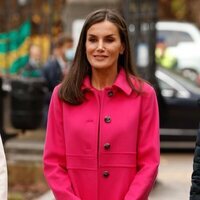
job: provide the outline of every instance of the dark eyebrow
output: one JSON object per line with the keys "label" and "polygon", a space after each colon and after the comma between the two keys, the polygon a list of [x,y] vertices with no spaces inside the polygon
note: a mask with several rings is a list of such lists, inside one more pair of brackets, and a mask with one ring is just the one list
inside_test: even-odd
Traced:
{"label": "dark eyebrow", "polygon": [[88,37],[97,37],[97,36],[92,34],[88,34]]}
{"label": "dark eyebrow", "polygon": [[114,34],[110,34],[110,35],[105,36],[107,37],[112,37],[116,35]]}
{"label": "dark eyebrow", "polygon": [[88,34],[88,36],[94,36],[96,35],[91,34]]}
{"label": "dark eyebrow", "polygon": [[[106,37],[112,37],[116,35],[114,34],[110,34],[108,35],[104,36]],[[88,34],[88,36],[93,37],[97,37],[97,36],[92,34]]]}

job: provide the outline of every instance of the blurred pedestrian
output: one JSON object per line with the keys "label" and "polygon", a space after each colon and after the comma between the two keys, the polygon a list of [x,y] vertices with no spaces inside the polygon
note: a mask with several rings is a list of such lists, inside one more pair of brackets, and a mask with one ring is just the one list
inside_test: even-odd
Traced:
{"label": "blurred pedestrian", "polygon": [[167,47],[166,43],[164,39],[164,38],[161,37],[157,39],[156,49],[155,53],[157,66],[158,64],[161,67],[163,67],[167,69],[175,69],[177,65],[177,59],[170,51]]}
{"label": "blurred pedestrian", "polygon": [[200,198],[200,128],[199,128],[197,137],[196,141],[196,145],[194,154],[193,165],[193,170],[191,182],[192,184],[190,190],[190,200],[199,200]]}
{"label": "blurred pedestrian", "polygon": [[[45,65],[43,69],[43,75],[47,83],[47,86],[51,94],[55,86],[61,82],[65,74],[67,74],[69,69],[67,57],[68,54],[69,56],[69,50],[71,50],[73,46],[73,39],[70,37],[63,34],[62,34],[58,36],[54,42],[53,47],[53,56]],[[70,57],[70,59],[74,59],[72,58]]]}
{"label": "blurred pedestrian", "polygon": [[69,63],[72,62],[73,56],[71,53],[71,50],[73,46],[73,39],[70,37],[63,34],[60,34],[56,39],[53,44],[53,55],[47,62],[43,68],[42,74],[44,79],[45,79],[47,88],[48,90],[46,94],[45,107],[44,106],[43,126],[46,127],[46,125],[48,110],[51,96],[54,89],[56,85],[58,85],[62,80],[64,76],[68,73],[69,69]]}
{"label": "blurred pedestrian", "polygon": [[131,54],[127,27],[124,20],[120,15],[113,11],[108,9],[102,9],[89,14],[82,29],[78,45],[73,63],[68,75],[64,79],[62,83],[54,89],[52,96],[49,110],[47,130],[44,152],[44,173],[48,183],[54,194],[57,200],[62,200],[71,199],[76,200],[147,200],[156,178],[159,164],[160,151],[159,142],[159,119],[157,101],[154,89],[149,84],[137,77],[131,61]]}
{"label": "blurred pedestrian", "polygon": [[41,50],[40,46],[36,45],[37,44],[33,44],[30,46],[29,53],[29,60],[26,66],[22,70],[21,75],[24,77],[41,77],[42,73],[41,70],[42,66],[41,57]]}
{"label": "blurred pedestrian", "polygon": [[3,146],[2,141],[0,136],[0,199],[3,200],[7,200],[7,181],[8,183],[7,178],[7,168],[5,155]]}

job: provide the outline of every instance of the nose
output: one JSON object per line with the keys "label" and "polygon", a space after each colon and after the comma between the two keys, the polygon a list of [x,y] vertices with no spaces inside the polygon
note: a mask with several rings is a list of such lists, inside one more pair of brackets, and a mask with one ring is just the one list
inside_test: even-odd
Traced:
{"label": "nose", "polygon": [[104,44],[102,40],[100,40],[97,45],[97,50],[99,51],[103,51],[104,49]]}

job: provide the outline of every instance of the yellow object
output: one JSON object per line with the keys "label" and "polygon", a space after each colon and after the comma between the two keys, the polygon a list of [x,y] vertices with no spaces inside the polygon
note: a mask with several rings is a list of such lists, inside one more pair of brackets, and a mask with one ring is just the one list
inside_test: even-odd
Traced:
{"label": "yellow object", "polygon": [[163,50],[164,49],[157,48],[155,53],[156,57],[156,63],[162,67],[164,67],[170,69],[175,68],[177,65],[177,61],[176,57],[171,54],[167,49]]}

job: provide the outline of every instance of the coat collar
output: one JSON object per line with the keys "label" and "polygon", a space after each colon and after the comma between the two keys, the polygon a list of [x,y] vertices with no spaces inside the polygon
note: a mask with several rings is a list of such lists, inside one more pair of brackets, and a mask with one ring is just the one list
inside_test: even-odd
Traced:
{"label": "coat collar", "polygon": [[[132,89],[129,84],[126,78],[125,70],[122,68],[121,68],[113,85],[112,88],[117,88],[123,91],[125,94],[130,95],[132,91]],[[94,90],[93,86],[91,84],[90,77],[88,76],[86,76],[83,82],[83,84],[81,88],[83,91]]]}

